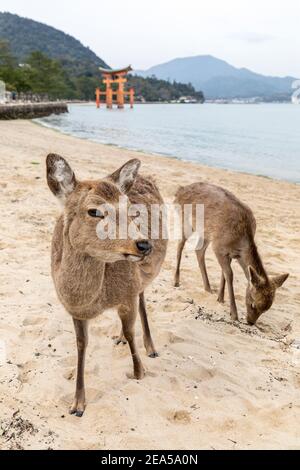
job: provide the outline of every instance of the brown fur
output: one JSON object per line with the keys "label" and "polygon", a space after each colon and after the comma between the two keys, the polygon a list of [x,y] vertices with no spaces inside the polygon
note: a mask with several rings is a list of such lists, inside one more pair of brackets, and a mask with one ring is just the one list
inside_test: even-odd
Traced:
{"label": "brown fur", "polygon": [[150,254],[142,255],[137,247],[136,241],[130,239],[100,240],[96,233],[96,226],[99,220],[89,215],[89,210],[96,208],[105,203],[117,207],[119,197],[126,194],[130,203],[146,204],[149,209],[149,204],[159,204],[163,202],[157,187],[151,178],[145,178],[137,174],[140,164],[139,160],[132,160],[112,175],[103,180],[78,182],[71,168],[61,156],[51,154],[47,158],[47,178],[50,189],[64,204],[63,214],[59,217],[54,231],[52,245],[52,274],[58,297],[65,308],[73,318],[77,338],[78,354],[78,363],[76,393],[70,412],[82,417],[85,406],[84,379],[84,360],[87,343],[87,322],[109,308],[116,307],[122,324],[122,331],[118,343],[127,340],[132,354],[135,378],[141,379],[145,373],[135,344],[134,326],[138,308],[140,312],[144,334],[144,342],[149,357],[157,356],[150,333],[144,299],[144,290],[158,274],[166,253],[166,240],[151,240],[152,250]]}
{"label": "brown fur", "polygon": [[[212,292],[207,274],[205,262],[205,252],[211,242],[214,251],[222,270],[221,283],[219,291],[218,302],[224,302],[225,284],[227,280],[230,303],[230,312],[233,320],[237,320],[238,316],[233,287],[233,272],[231,266],[232,259],[236,259],[243,269],[246,277],[249,282],[246,293],[247,320],[250,324],[254,324],[262,313],[270,308],[274,300],[276,289],[281,286],[288,276],[287,274],[273,278],[269,278],[265,270],[254,240],[256,228],[256,221],[250,208],[228,191],[215,185],[199,182],[178,189],[174,202],[182,207],[186,204],[204,204],[204,237],[201,248],[196,251],[199,265],[202,275],[205,291]],[[180,265],[182,253],[186,241],[184,237],[178,244],[177,267],[175,278],[175,286],[179,286],[180,276]],[[195,219],[192,223],[195,227]]]}

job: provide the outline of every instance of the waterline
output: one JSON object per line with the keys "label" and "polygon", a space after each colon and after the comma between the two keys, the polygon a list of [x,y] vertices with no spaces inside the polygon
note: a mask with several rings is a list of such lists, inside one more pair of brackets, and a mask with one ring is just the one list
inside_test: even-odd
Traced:
{"label": "waterline", "polygon": [[91,105],[70,105],[69,115],[53,116],[37,120],[42,124],[67,134],[100,143],[156,155],[172,157],[204,165],[300,183],[300,106],[285,104],[235,105],[220,105],[208,104],[202,105],[149,104],[138,105],[133,109],[116,110],[96,109]]}

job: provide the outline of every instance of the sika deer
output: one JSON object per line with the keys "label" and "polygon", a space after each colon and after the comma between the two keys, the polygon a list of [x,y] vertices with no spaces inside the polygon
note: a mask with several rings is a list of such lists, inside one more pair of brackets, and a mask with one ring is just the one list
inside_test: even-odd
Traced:
{"label": "sika deer", "polygon": [[64,205],[64,211],[57,221],[52,242],[52,275],[59,299],[73,319],[77,339],[78,359],[76,391],[70,413],[80,417],[84,414],[85,405],[84,370],[85,355],[88,339],[88,321],[109,308],[116,307],[122,324],[122,330],[119,341],[127,341],[131,350],[135,379],[141,379],[144,375],[144,369],[136,346],[134,328],[138,307],[140,313],[144,335],[144,342],[148,355],[153,358],[157,357],[148,324],[144,295],[144,290],[158,274],[165,257],[167,241],[163,240],[137,239],[100,239],[96,232],[98,223],[108,216],[99,210],[105,203],[108,209],[114,209],[119,222],[120,211],[118,205],[120,196],[126,199],[128,204],[145,204],[148,210],[151,204],[159,204],[163,202],[157,187],[151,178],[145,178],[138,175],[140,161],[135,159],[128,162],[116,172],[101,180],[79,182],[66,160],[57,155],[51,154],[47,158],[47,177],[49,188]]}
{"label": "sika deer", "polygon": [[[241,266],[248,281],[246,296],[247,320],[249,324],[254,325],[260,316],[272,306],[277,288],[281,287],[289,275],[287,274],[269,278],[265,270],[254,240],[256,228],[256,221],[250,208],[244,204],[230,192],[212,184],[198,182],[181,188],[176,192],[175,204],[179,204],[182,211],[184,204],[204,204],[204,236],[199,241],[198,246],[202,246],[196,252],[205,290],[212,293],[207,273],[205,262],[205,253],[210,243],[212,243],[213,250],[222,269],[222,273],[218,301],[224,303],[225,284],[227,281],[230,304],[230,312],[233,320],[238,320],[238,316],[233,287],[233,272],[231,266],[232,259],[236,259]],[[175,286],[179,287],[180,277],[180,267],[182,252],[186,242],[184,235],[178,246],[177,261],[177,267],[175,277]],[[193,230],[195,230],[195,215],[193,210]]]}

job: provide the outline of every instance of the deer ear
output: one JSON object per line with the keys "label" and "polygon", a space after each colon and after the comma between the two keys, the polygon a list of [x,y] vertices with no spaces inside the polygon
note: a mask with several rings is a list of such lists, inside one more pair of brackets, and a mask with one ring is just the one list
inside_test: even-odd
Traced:
{"label": "deer ear", "polygon": [[284,274],[272,278],[272,281],[276,289],[280,288],[287,279],[289,276],[289,274]]}
{"label": "deer ear", "polygon": [[119,187],[122,192],[127,193],[131,188],[137,176],[139,168],[140,168],[141,164],[140,160],[134,159],[129,161],[118,170],[111,175],[110,177]]}
{"label": "deer ear", "polygon": [[263,285],[264,283],[264,281],[259,275],[255,269],[255,268],[250,265],[248,267],[249,279],[252,285],[256,288],[257,288]]}
{"label": "deer ear", "polygon": [[64,158],[58,155],[54,154],[49,154],[46,161],[47,169],[47,179],[48,185],[53,194],[63,203],[64,203],[69,194],[75,189],[77,182],[73,171],[67,162]]}

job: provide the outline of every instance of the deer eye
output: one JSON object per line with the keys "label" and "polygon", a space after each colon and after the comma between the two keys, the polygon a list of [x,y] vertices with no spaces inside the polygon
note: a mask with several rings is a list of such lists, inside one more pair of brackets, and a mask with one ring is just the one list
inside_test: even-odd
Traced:
{"label": "deer eye", "polygon": [[103,219],[104,217],[103,213],[97,209],[92,209],[88,210],[88,215],[91,217],[95,218],[99,218]]}

